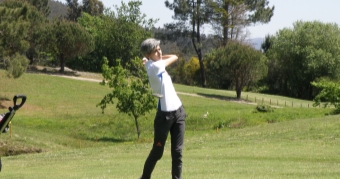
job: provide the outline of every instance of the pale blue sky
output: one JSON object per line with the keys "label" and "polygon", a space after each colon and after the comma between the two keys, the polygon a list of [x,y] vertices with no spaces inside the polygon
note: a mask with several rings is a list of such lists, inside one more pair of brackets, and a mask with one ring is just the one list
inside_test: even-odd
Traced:
{"label": "pale blue sky", "polygon": [[[318,20],[322,22],[326,22],[335,23],[340,25],[340,13],[339,9],[340,5],[340,0],[268,0],[271,7],[273,5],[275,6],[274,15],[269,23],[264,25],[258,24],[255,26],[249,27],[247,28],[250,33],[249,38],[264,38],[268,34],[274,35],[278,30],[285,28],[291,28],[294,22],[299,20],[306,21],[311,21]],[[142,0],[141,12],[147,15],[147,18],[159,19],[159,21],[156,25],[156,27],[163,27],[163,23],[169,23],[173,21],[172,18],[173,12],[166,8],[164,4],[165,0]],[[104,7],[109,7],[112,9],[114,5],[120,5],[122,1],[125,3],[129,2],[131,0],[100,0],[104,3]],[[64,0],[58,0],[62,2],[67,2]],[[210,30],[209,29],[205,29],[206,32]],[[81,2],[83,0],[78,0]]]}

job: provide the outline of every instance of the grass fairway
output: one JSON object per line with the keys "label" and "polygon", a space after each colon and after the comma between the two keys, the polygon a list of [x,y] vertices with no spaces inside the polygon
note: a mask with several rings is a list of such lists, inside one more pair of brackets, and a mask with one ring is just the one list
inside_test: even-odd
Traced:
{"label": "grass fairway", "polygon": [[[152,122],[155,110],[139,119],[142,132],[142,139],[136,140],[137,136],[132,118],[127,115],[118,113],[112,104],[102,115],[100,109],[95,106],[110,89],[93,82],[81,81],[46,75],[26,74],[18,79],[8,79],[3,76],[5,72],[0,70],[0,94],[2,98],[12,99],[13,95],[22,93],[27,95],[27,102],[14,116],[12,124],[12,139],[8,133],[0,135],[0,150],[2,157],[3,169],[0,174],[0,178],[21,178],[34,179],[47,178],[51,179],[68,178],[86,178],[137,179],[141,174],[143,165],[151,147],[152,135]],[[254,113],[256,105],[180,94],[180,96],[188,113],[183,162],[183,179],[267,178],[269,179],[282,178],[340,178],[340,149],[339,144],[340,125],[339,116],[325,116],[331,109],[316,108],[284,107],[275,109],[273,113]],[[171,166],[170,147],[168,141],[163,158],[158,163],[153,174],[153,178],[158,179],[171,178]],[[176,90],[187,93],[198,88],[176,85]],[[215,90],[207,89],[200,89],[198,93],[212,96]],[[226,98],[230,92],[216,91],[216,94]],[[206,119],[201,116],[209,110],[209,115]],[[11,101],[4,101],[1,105],[11,105]],[[0,109],[0,113],[6,112],[6,109]]]}
{"label": "grass fairway", "polygon": [[[188,132],[185,142],[183,178],[193,179],[200,178],[276,178],[340,178],[339,137],[339,121],[336,116],[323,118],[296,120],[229,131]],[[112,146],[80,149],[68,149],[37,154],[3,157],[4,169],[1,175],[5,178],[115,178],[138,178],[142,169],[143,163],[150,149],[150,143],[127,142],[122,144],[112,144]],[[169,148],[168,144],[165,153],[156,167],[153,178],[170,178],[170,164],[171,164]]]}

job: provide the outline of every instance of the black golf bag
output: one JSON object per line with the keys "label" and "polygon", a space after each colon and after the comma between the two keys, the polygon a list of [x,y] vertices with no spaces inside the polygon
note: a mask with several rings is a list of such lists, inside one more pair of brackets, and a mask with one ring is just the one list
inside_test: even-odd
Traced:
{"label": "black golf bag", "polygon": [[[8,108],[9,111],[3,114],[0,114],[0,134],[3,133],[8,132],[9,130],[9,124],[14,116],[16,111],[23,106],[26,100],[26,96],[24,95],[15,95],[13,99],[14,106]],[[0,172],[2,167],[1,161],[1,157],[0,159]],[[22,99],[21,100],[20,104],[17,104],[18,99]]]}

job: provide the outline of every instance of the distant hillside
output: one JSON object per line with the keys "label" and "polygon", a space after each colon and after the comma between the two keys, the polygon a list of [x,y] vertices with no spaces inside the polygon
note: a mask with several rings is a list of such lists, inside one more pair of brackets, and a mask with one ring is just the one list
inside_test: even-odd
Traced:
{"label": "distant hillside", "polygon": [[60,16],[65,17],[67,14],[67,6],[61,2],[57,1],[50,0],[49,3],[51,14],[50,12],[49,18],[60,17]]}

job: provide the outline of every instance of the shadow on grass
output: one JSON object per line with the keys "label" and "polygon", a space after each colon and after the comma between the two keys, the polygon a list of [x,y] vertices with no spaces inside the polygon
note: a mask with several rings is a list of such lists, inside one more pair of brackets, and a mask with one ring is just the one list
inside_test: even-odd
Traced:
{"label": "shadow on grass", "polygon": [[3,106],[3,102],[6,102],[11,101],[7,98],[5,98],[0,96],[0,109],[4,109],[8,107],[4,105]]}
{"label": "shadow on grass", "polygon": [[229,101],[243,101],[239,99],[238,99],[235,97],[228,97],[220,95],[210,94],[197,93],[197,95],[207,98],[217,99]]}
{"label": "shadow on grass", "polygon": [[30,65],[26,71],[28,73],[45,74],[54,75],[58,75],[75,76],[81,76],[76,72],[78,71],[75,71],[66,67],[65,66],[64,72],[60,72],[60,68],[46,67],[40,66],[36,66],[32,65],[31,67]]}
{"label": "shadow on grass", "polygon": [[0,109],[3,109],[8,108],[6,106],[2,105],[1,101],[0,104]]}
{"label": "shadow on grass", "polygon": [[104,138],[92,139],[93,140],[100,142],[106,142],[121,143],[131,141],[133,140],[129,139],[118,139],[114,138],[102,137]]}
{"label": "shadow on grass", "polygon": [[153,142],[153,138],[142,138],[142,137],[138,139],[136,135],[135,139],[134,137],[124,139],[118,138],[120,139],[116,138],[105,137],[94,139],[90,139],[91,141],[102,142],[107,142],[118,143],[131,142],[144,143],[146,143],[144,142],[149,143]]}

